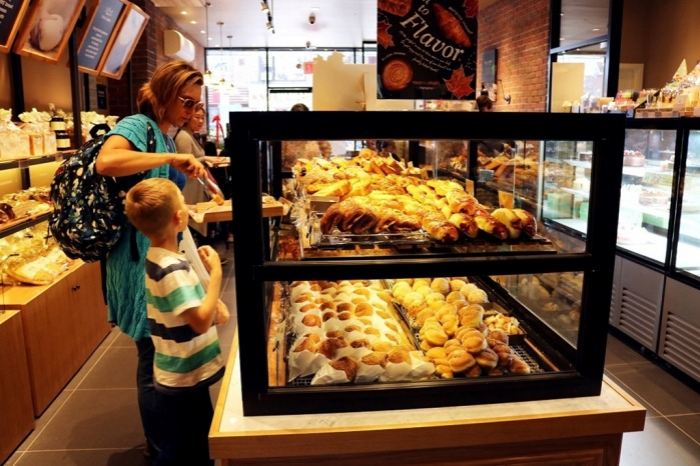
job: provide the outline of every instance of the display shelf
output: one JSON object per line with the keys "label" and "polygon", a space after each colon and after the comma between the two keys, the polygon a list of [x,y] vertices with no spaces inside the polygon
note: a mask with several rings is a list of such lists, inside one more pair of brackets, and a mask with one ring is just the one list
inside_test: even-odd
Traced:
{"label": "display shelf", "polygon": [[363,466],[369,464],[397,465],[456,464],[472,465],[501,464],[564,464],[576,460],[580,465],[618,464],[623,433],[644,430],[646,409],[608,378],[604,377],[600,394],[596,396],[539,401],[396,411],[352,412],[337,414],[286,415],[270,417],[245,415],[243,408],[241,368],[237,334],[235,334],[209,437],[210,454],[224,466],[261,464],[270,465],[303,463],[336,464],[346,466]]}
{"label": "display shelf", "polygon": [[0,237],[12,234],[48,220],[52,212],[51,210],[40,214],[23,216],[25,217],[16,218],[4,224],[0,224]]}
{"label": "display shelf", "polygon": [[25,168],[30,166],[53,162],[60,162],[74,154],[74,150],[69,151],[60,151],[54,154],[53,154],[16,159],[0,159],[0,170],[16,168]]}

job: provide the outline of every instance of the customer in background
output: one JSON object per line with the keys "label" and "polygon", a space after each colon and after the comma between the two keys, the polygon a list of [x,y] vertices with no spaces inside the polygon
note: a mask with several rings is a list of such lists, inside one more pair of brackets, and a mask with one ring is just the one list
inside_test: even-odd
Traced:
{"label": "customer in background", "polygon": [[183,195],[171,180],[154,178],[139,182],[127,194],[125,208],[128,219],[150,242],[145,261],[147,300],[147,313],[155,348],[154,371],[155,389],[164,396],[159,435],[166,441],[158,456],[157,464],[172,466],[192,466],[215,465],[209,454],[208,434],[213,418],[213,408],[208,388],[223,377],[225,365],[215,325],[225,324],[229,317],[228,309],[219,299],[222,277],[220,258],[211,246],[201,246],[197,251],[210,276],[205,289],[193,268],[178,248],[178,235],[187,228],[188,214]]}
{"label": "customer in background", "polygon": [[[140,88],[136,101],[139,114],[125,117],[111,130],[96,160],[96,171],[103,175],[116,177],[126,190],[134,184],[132,175],[140,175],[146,178],[170,178],[182,189],[186,178],[194,178],[205,173],[204,167],[192,153],[177,154],[173,140],[167,134],[172,127],[181,127],[190,119],[202,92],[203,78],[200,72],[184,61],[176,60],[164,63],[156,69],[150,81]],[[166,439],[159,437],[163,396],[154,389],[153,368],[154,349],[146,313],[145,256],[150,244],[149,239],[137,232],[133,233],[133,225],[127,224],[120,239],[107,257],[104,276],[109,320],[135,341],[138,354],[137,388],[140,413],[148,447],[146,451],[156,461]],[[147,125],[152,125],[155,135],[155,153],[148,153]]]}
{"label": "customer in background", "polygon": [[477,107],[479,112],[489,112],[493,111],[493,103],[490,98],[487,90],[482,90],[480,96],[476,100]]}
{"label": "customer in background", "polygon": [[[332,152],[331,144],[327,141],[283,141],[282,146],[282,167],[283,171],[290,171],[296,163],[298,159],[303,159],[310,160],[315,157],[321,157],[325,159],[330,159]],[[297,103],[292,106],[290,111],[309,111],[309,109],[304,103]]]}
{"label": "customer in background", "polygon": [[392,158],[396,161],[400,162],[401,158],[396,154],[397,150],[396,144],[394,140],[381,140],[377,142],[377,147],[379,151],[379,155],[383,157],[388,157]]}
{"label": "customer in background", "polygon": [[[203,107],[202,103],[196,105],[191,117],[188,121],[177,133],[175,137],[175,144],[178,153],[192,153],[200,162],[205,163],[205,152],[197,137],[206,120],[206,112]],[[203,186],[199,183],[197,179],[188,179],[182,191],[187,205],[194,205],[200,202],[204,202],[208,200]]]}

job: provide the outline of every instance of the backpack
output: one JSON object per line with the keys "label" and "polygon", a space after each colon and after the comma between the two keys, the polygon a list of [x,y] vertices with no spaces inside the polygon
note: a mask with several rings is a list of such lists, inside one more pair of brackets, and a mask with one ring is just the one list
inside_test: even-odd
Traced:
{"label": "backpack", "polygon": [[[124,206],[125,197],[129,188],[145,177],[145,172],[134,176],[119,178],[99,175],[96,171],[95,165],[98,154],[108,135],[100,135],[84,144],[69,158],[63,161],[56,171],[51,182],[49,195],[53,205],[53,210],[48,219],[49,230],[66,256],[72,259],[81,259],[86,262],[94,262],[103,259],[120,238],[124,226],[127,222]],[[148,123],[148,152],[155,152],[155,139],[152,126]]]}

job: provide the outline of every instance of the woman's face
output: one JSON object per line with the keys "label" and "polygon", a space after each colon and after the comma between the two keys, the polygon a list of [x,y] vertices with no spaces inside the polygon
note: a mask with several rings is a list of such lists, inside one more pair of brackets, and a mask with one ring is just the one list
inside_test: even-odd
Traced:
{"label": "woman's face", "polygon": [[195,133],[199,132],[203,126],[205,122],[206,116],[204,110],[200,109],[193,114],[189,122],[190,129]]}
{"label": "woman's face", "polygon": [[184,88],[178,95],[174,102],[168,110],[167,115],[168,115],[169,123],[174,126],[181,127],[190,121],[197,105],[200,101],[201,91],[201,85],[192,85]]}

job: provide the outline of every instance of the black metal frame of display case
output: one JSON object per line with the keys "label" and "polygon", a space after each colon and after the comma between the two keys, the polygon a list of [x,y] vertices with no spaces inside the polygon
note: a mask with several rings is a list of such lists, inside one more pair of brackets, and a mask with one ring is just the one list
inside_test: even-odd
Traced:
{"label": "black metal frame of display case", "polygon": [[[599,395],[603,376],[608,314],[612,282],[621,175],[624,132],[624,115],[440,112],[231,112],[230,117],[232,132],[227,144],[236,154],[231,195],[235,217],[233,224],[236,279],[236,294],[243,407],[245,415],[263,415],[408,409]],[[516,256],[460,255],[435,258],[414,257],[397,259],[390,256],[359,260],[351,258],[276,262],[269,258],[269,220],[263,218],[259,196],[271,177],[261,154],[268,150],[265,141],[295,140],[438,139],[505,139],[519,140],[594,141],[588,242],[584,253]],[[373,279],[425,276],[458,276],[560,272],[585,271],[579,336],[573,364],[576,370],[517,377],[487,377],[472,379],[303,387],[269,387],[267,354],[269,309],[265,307],[272,283],[311,280]]]}

